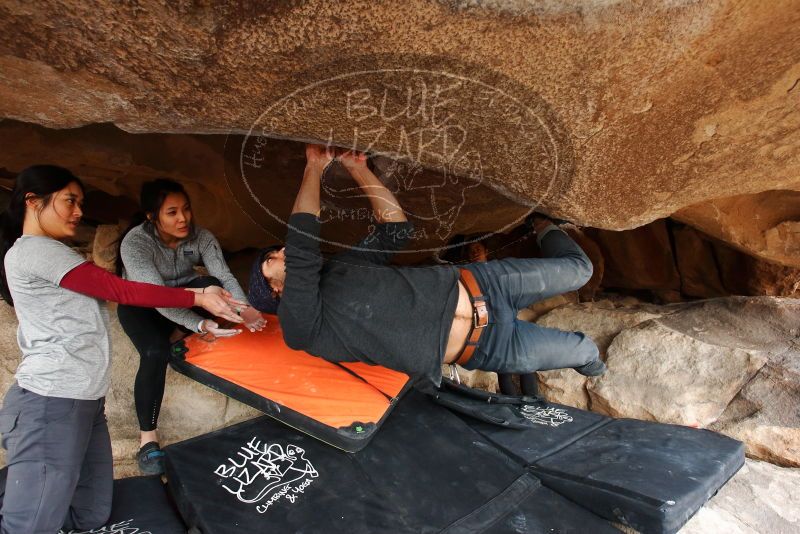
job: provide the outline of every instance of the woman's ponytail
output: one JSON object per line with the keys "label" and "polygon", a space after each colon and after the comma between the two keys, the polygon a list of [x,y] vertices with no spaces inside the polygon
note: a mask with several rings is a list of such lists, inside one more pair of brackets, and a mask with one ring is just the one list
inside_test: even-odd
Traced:
{"label": "woman's ponytail", "polygon": [[22,234],[26,208],[26,198],[29,193],[43,200],[43,205],[47,205],[51,198],[52,194],[65,188],[71,183],[76,183],[83,189],[83,183],[68,170],[61,167],[50,165],[34,165],[18,173],[7,210],[0,215],[0,295],[9,305],[13,306],[13,300],[10,293],[5,265],[5,258],[8,251]]}
{"label": "woman's ponytail", "polygon": [[13,302],[9,291],[4,262],[6,254],[13,244],[22,234],[22,228],[24,217],[24,198],[21,215],[18,207],[10,203],[8,209],[0,215],[0,296],[9,304],[13,306]]}

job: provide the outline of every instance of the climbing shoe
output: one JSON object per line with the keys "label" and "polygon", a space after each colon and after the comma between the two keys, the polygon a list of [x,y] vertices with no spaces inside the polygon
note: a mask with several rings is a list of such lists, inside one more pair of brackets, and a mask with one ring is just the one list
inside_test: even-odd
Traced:
{"label": "climbing shoe", "polygon": [[574,370],[583,375],[591,377],[599,376],[605,373],[607,369],[607,367],[603,361],[598,358],[595,360],[584,365],[579,367],[575,367]]}
{"label": "climbing shoe", "polygon": [[164,473],[164,454],[157,442],[149,442],[141,447],[137,455],[138,466],[142,474],[147,475],[159,475]]}
{"label": "climbing shoe", "polygon": [[536,212],[532,212],[527,215],[523,223],[523,227],[528,231],[534,231],[534,220],[537,216],[546,218],[550,220],[555,226],[559,227],[562,225],[570,223],[570,221],[555,218]]}

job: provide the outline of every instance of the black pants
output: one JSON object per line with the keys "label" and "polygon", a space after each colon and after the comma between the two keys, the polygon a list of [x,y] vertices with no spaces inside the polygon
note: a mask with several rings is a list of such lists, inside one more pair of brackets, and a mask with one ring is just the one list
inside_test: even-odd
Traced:
{"label": "black pants", "polygon": [[[131,306],[119,305],[117,314],[123,329],[139,352],[140,362],[134,385],[134,399],[140,431],[151,431],[156,429],[165,386],[166,373],[171,353],[170,337],[176,328],[182,328],[159,313],[156,309]],[[183,287],[199,288],[214,285],[221,286],[219,280],[212,276],[197,277]],[[195,309],[201,316],[210,317],[205,310]]]}

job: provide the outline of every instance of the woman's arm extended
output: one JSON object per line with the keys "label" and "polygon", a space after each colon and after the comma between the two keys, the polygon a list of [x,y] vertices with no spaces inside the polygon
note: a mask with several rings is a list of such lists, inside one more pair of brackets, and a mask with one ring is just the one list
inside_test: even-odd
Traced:
{"label": "woman's arm extended", "polygon": [[[120,247],[120,254],[126,273],[126,278],[132,281],[142,282],[162,286],[167,285],[155,265],[155,249],[153,240],[143,235],[138,235],[132,230],[124,238]],[[193,310],[187,309],[164,307],[156,307],[157,311],[167,319],[190,330],[197,330],[197,324],[204,319]]]}
{"label": "woman's arm extended", "polygon": [[232,309],[230,305],[243,307],[248,304],[226,298],[218,294],[197,293],[181,289],[124,280],[110,273],[90,262],[85,262],[69,271],[61,280],[60,286],[67,289],[89,296],[131,306],[152,307],[187,308],[200,306],[217,316],[236,323],[243,321]]}

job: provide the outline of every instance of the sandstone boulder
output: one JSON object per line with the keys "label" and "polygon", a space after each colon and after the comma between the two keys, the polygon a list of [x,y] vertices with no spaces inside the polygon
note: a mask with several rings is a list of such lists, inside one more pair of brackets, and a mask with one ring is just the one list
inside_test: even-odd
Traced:
{"label": "sandstone boulder", "polygon": [[99,225],[95,234],[92,249],[92,261],[97,265],[111,272],[115,272],[118,253],[119,240],[122,232],[119,225]]}
{"label": "sandstone boulder", "polygon": [[800,470],[776,467],[767,463],[747,459],[745,465],[702,509],[680,530],[680,534],[702,534],[715,533],[738,534],[793,534],[800,531]]}
{"label": "sandstone boulder", "polygon": [[451,365],[442,365],[442,373],[444,377],[451,378],[451,372],[457,372],[457,379],[466,386],[491,392],[499,392],[498,378],[496,373],[479,370],[468,370],[460,366],[456,365],[454,369]]}
{"label": "sandstone boulder", "polygon": [[718,419],[709,428],[746,442],[748,455],[780,465],[800,468],[800,358],[796,353],[769,361],[742,389]]}
{"label": "sandstone boulder", "polygon": [[[540,326],[584,332],[597,344],[603,359],[610,343],[619,332],[642,322],[662,315],[665,311],[657,311],[656,307],[639,305],[627,306],[619,305],[609,300],[562,306],[551,311],[536,321]],[[538,372],[540,393],[550,401],[577,407],[583,409],[589,409],[590,400],[586,390],[586,385],[589,379],[571,369]],[[591,380],[604,380],[600,378]]]}
{"label": "sandstone boulder", "polygon": [[593,410],[616,417],[627,417],[699,427],[705,427],[716,420],[738,392],[766,362],[766,357],[758,351],[724,347],[702,342],[667,327],[656,320],[651,320],[620,333],[609,346],[606,360],[609,370],[601,379],[587,386]]}
{"label": "sandstone boulder", "polygon": [[538,372],[538,379],[539,393],[546,399],[550,401],[586,410],[590,409],[590,399],[586,390],[586,385],[589,380],[594,380],[579,374],[572,369],[559,369],[555,370],[543,371]]}
{"label": "sandstone boulder", "polygon": [[725,347],[761,351],[772,359],[797,350],[797,340],[800,330],[797,320],[800,309],[800,299],[769,297],[747,297],[737,296],[697,301],[690,305],[684,305],[678,312],[664,316],[658,320],[669,328],[686,334],[700,341]]}
{"label": "sandstone boulder", "polygon": [[706,301],[687,308],[682,312],[662,319],[663,322],[690,335],[721,347],[740,347],[748,350],[757,349],[768,358],[767,363],[739,393],[712,428],[742,440],[747,444],[748,454],[753,457],[788,466],[800,466],[800,351],[798,345],[800,330],[797,319],[800,314],[800,300],[768,297],[756,298],[731,297]]}
{"label": "sandstone boulder", "polygon": [[592,409],[615,415],[709,427],[745,441],[749,456],[788,466],[797,466],[800,447],[800,393],[799,382],[800,351],[796,348],[800,330],[796,320],[800,313],[800,300],[769,297],[726,297],[684,305],[674,312],[624,331],[615,338],[608,350],[609,373],[588,386]]}
{"label": "sandstone boulder", "polygon": [[800,267],[800,190],[799,186],[790,191],[765,191],[757,194],[729,196],[686,207],[675,213],[674,217],[742,251],[767,261],[793,267]]}

